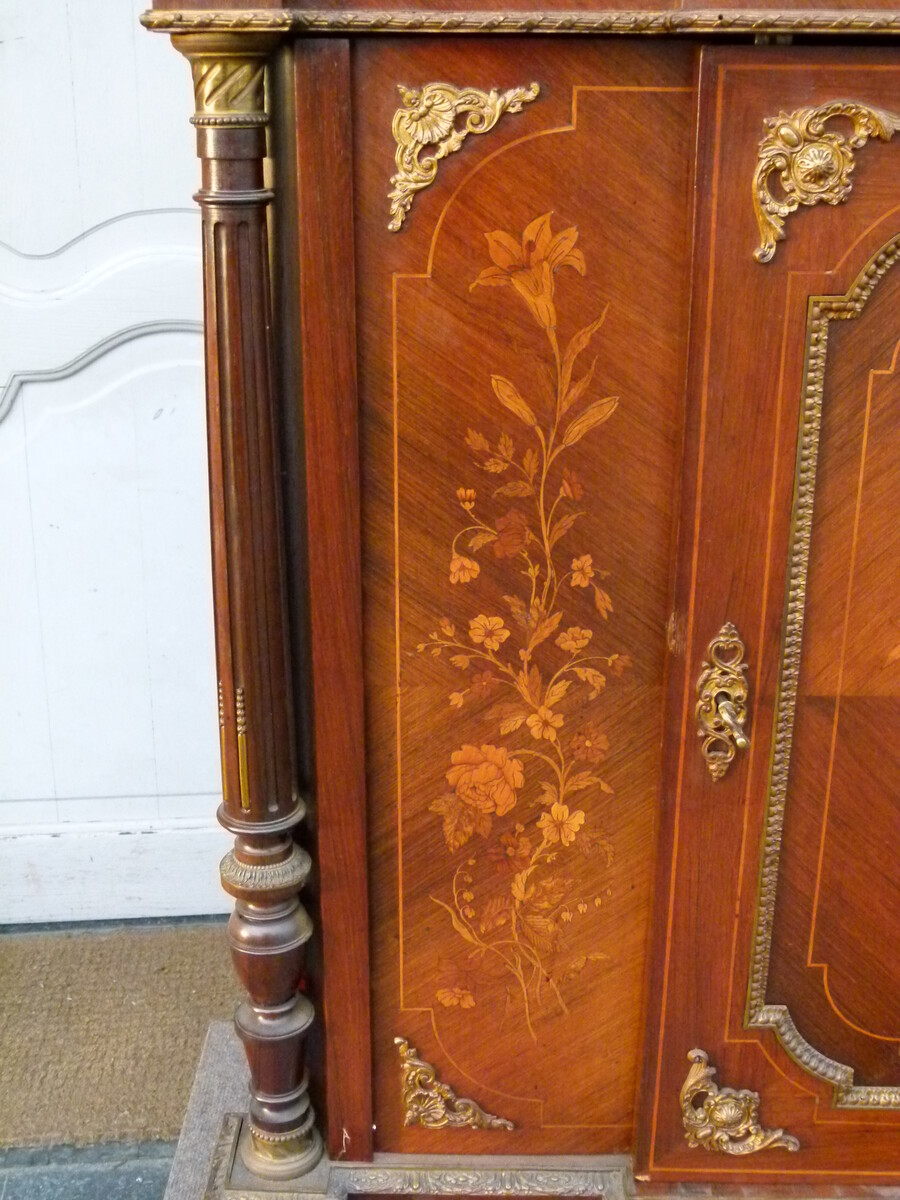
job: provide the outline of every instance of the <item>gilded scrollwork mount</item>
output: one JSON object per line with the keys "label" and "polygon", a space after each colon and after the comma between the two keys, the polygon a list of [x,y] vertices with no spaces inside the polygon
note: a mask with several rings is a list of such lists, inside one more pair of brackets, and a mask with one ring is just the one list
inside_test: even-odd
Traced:
{"label": "gilded scrollwork mount", "polygon": [[721,1087],[714,1082],[715,1068],[710,1067],[707,1053],[700,1049],[692,1049],[687,1056],[691,1066],[680,1093],[681,1108],[686,1141],[691,1148],[702,1147],[709,1151],[735,1156],[742,1156],[771,1148],[782,1148],[792,1152],[799,1150],[800,1144],[797,1138],[785,1133],[783,1129],[764,1129],[759,1122],[759,1094],[750,1090]]}
{"label": "gilded scrollwork mount", "polygon": [[402,1076],[401,1091],[405,1125],[423,1127],[429,1129],[441,1129],[446,1127],[513,1130],[512,1121],[488,1113],[472,1100],[458,1097],[450,1086],[439,1081],[434,1066],[419,1058],[417,1050],[401,1037],[395,1037],[394,1041],[399,1050]]}
{"label": "gilded scrollwork mount", "polygon": [[[784,220],[801,205],[808,206],[825,203],[833,206],[845,202],[851,191],[850,177],[855,167],[853,151],[863,146],[871,136],[888,142],[900,125],[900,117],[856,101],[836,100],[814,107],[807,107],[764,119],[765,135],[761,141],[752,187],[753,205],[761,240],[753,255],[759,263],[770,262],[774,256],[777,242],[785,239]],[[853,124],[849,134],[824,126],[834,118],[845,118]],[[770,186],[773,175],[777,178],[781,195],[774,195]]]}
{"label": "gilded scrollwork mount", "polygon": [[[435,82],[413,89],[397,84],[404,104],[396,111],[391,126],[396,145],[396,173],[391,179],[389,230],[396,232],[400,229],[417,192],[427,187],[435,180],[440,160],[457,151],[470,133],[483,134],[492,129],[503,114],[520,112],[524,106],[537,98],[541,87],[536,83],[502,92],[495,88],[487,92],[474,88],[458,88],[446,83]],[[466,121],[459,127],[456,122],[463,116]]]}

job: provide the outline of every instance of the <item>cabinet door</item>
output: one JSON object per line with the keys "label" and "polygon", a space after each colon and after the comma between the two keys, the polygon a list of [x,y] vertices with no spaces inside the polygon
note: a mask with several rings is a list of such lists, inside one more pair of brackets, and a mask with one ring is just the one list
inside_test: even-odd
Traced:
{"label": "cabinet door", "polygon": [[560,1154],[626,1151],[631,1143],[659,786],[663,667],[689,308],[690,223],[696,48],[687,43],[443,38],[360,41],[353,62],[364,625],[375,1145],[378,1150],[448,1154]]}
{"label": "cabinet door", "polygon": [[886,1183],[900,1180],[900,653],[900,266],[900,137],[900,61],[895,51],[747,48],[704,52],[701,70],[694,289],[684,486],[675,603],[671,623],[661,839],[638,1170],[654,1179]]}

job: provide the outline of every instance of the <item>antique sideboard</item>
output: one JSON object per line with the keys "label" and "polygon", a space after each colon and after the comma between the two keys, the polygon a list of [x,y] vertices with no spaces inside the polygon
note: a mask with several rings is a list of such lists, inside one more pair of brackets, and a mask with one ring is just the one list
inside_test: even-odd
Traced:
{"label": "antique sideboard", "polygon": [[334,0],[320,8],[158,2],[143,23],[169,35],[193,71],[203,222],[209,456],[224,824],[236,837],[221,878],[236,903],[228,940],[248,997],[235,1016],[251,1067],[249,1113],[228,1118],[214,1161],[211,1196],[393,1194],[900,1196],[900,266],[900,10],[805,7],[604,8],[585,0],[515,0],[495,10]]}

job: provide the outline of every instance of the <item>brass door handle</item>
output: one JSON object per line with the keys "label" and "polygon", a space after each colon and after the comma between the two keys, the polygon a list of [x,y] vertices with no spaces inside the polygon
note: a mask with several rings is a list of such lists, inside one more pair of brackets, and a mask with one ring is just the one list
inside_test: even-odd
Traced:
{"label": "brass door handle", "polygon": [[734,756],[736,748],[745,749],[751,744],[744,727],[747,719],[748,686],[745,676],[749,665],[743,661],[745,647],[734,624],[726,623],[708,646],[709,661],[704,661],[702,671],[697,683],[698,701],[696,708],[699,737],[703,739],[701,751],[714,781],[722,778]]}

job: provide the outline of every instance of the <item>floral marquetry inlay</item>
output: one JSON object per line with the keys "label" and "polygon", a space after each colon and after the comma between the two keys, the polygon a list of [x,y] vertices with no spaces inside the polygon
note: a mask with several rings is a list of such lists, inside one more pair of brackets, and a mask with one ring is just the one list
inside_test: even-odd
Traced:
{"label": "floral marquetry inlay", "polygon": [[[555,299],[557,280],[587,273],[575,226],[553,234],[550,213],[534,219],[518,238],[497,230],[486,235],[491,260],[470,286],[502,288],[529,312],[553,388],[542,401],[542,380],[491,375],[497,422],[491,430],[470,428],[464,440],[472,466],[455,491],[461,524],[449,548],[446,589],[468,611],[464,621],[442,618],[418,651],[444,659],[457,678],[448,691],[448,707],[464,732],[445,770],[446,789],[429,806],[439,817],[452,864],[447,894],[432,896],[459,937],[462,966],[453,982],[436,990],[436,1001],[447,1008],[478,1010],[474,980],[480,972],[505,984],[506,1005],[498,1020],[514,1015],[537,1042],[536,1020],[551,1013],[567,1013],[566,986],[576,975],[608,957],[600,948],[585,950],[583,936],[568,938],[609,895],[601,880],[614,855],[597,810],[612,793],[601,766],[611,746],[599,713],[605,689],[631,667],[629,655],[610,647],[604,628],[614,607],[598,548],[582,528],[591,495],[571,463],[572,450],[614,415],[619,398],[601,393],[595,356],[588,365],[585,355],[604,323],[606,308],[566,340],[560,340]],[[502,577],[503,603],[481,601],[483,570]],[[590,860],[588,891],[575,883],[577,861]]]}

